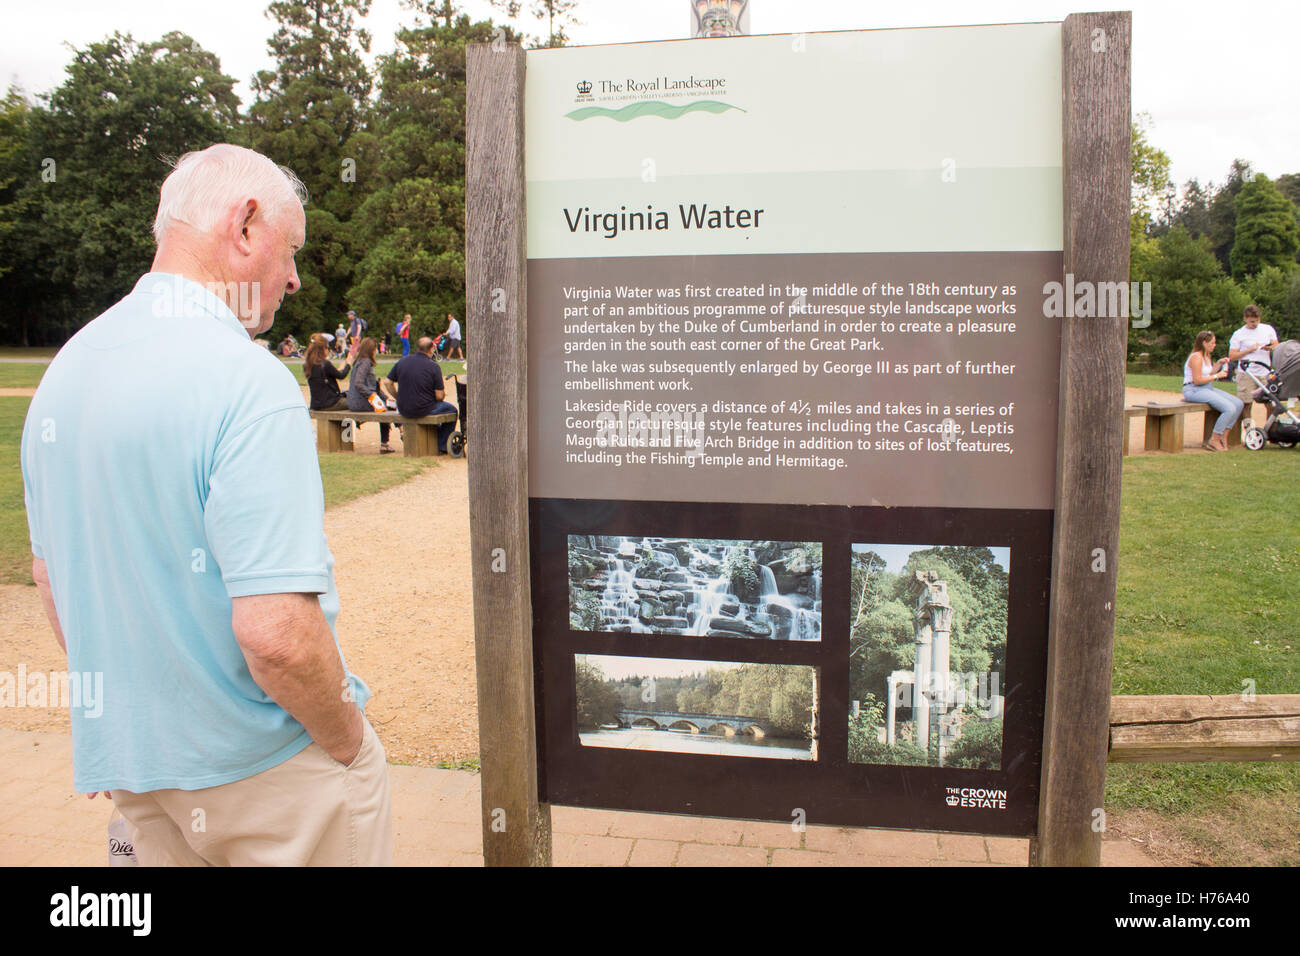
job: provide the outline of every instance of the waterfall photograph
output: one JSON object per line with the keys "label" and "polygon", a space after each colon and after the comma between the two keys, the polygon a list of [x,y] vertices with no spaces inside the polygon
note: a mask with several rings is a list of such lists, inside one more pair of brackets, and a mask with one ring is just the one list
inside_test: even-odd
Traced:
{"label": "waterfall photograph", "polygon": [[821,641],[821,612],[822,548],[820,543],[717,539],[569,535],[568,540],[569,609],[572,630],[796,641]]}
{"label": "waterfall photograph", "polygon": [[853,544],[850,565],[850,666],[849,761],[861,764],[940,766],[971,769],[1001,769],[1010,553],[1008,548],[887,544]]}
{"label": "waterfall photograph", "polygon": [[586,655],[575,655],[576,711],[580,745],[587,747],[800,760],[816,760],[816,728],[817,672],[813,666]]}

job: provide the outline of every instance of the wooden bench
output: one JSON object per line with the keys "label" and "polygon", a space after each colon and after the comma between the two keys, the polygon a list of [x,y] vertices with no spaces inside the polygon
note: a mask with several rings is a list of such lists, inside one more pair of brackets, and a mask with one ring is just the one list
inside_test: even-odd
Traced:
{"label": "wooden bench", "polygon": [[327,411],[309,410],[311,418],[317,421],[317,448],[319,452],[352,452],[354,448],[350,429],[345,433],[344,422],[381,422],[403,425],[403,454],[407,457],[432,457],[438,454],[438,425],[457,421],[457,413],[450,412],[413,419],[405,418],[395,411],[381,413],[371,412],[357,412],[343,409]]}
{"label": "wooden bench", "polygon": [[[1125,410],[1124,437],[1124,454],[1128,452],[1128,423],[1131,418],[1144,417],[1146,422],[1144,444],[1144,450],[1177,453],[1183,451],[1184,435],[1184,416],[1189,413],[1204,412],[1202,441],[1207,442],[1211,437],[1219,412],[1207,403],[1180,402],[1138,404]],[[1240,429],[1235,427],[1229,430],[1227,438],[1230,446],[1238,446],[1242,443]]]}

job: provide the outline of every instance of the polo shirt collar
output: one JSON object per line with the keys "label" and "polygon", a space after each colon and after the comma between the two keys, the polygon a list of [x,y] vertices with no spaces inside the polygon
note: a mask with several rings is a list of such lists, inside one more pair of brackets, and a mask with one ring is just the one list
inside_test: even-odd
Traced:
{"label": "polo shirt collar", "polygon": [[235,314],[223,300],[199,283],[178,274],[158,272],[151,272],[142,276],[132,291],[147,296],[162,295],[170,300],[172,314],[192,315],[199,314],[213,318],[248,338],[248,331],[240,322]]}

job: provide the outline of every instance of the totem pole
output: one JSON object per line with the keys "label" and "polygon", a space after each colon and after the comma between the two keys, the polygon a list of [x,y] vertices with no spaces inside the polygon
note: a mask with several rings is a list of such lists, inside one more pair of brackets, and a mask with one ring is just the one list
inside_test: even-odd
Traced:
{"label": "totem pole", "polygon": [[695,38],[741,36],[749,34],[748,10],[749,4],[748,0],[691,0],[692,26],[691,36]]}

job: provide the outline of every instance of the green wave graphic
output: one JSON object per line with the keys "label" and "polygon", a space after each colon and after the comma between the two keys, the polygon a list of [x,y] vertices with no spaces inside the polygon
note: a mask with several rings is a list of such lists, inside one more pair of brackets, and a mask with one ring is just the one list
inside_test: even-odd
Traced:
{"label": "green wave graphic", "polygon": [[644,101],[630,104],[617,110],[595,106],[585,107],[566,114],[567,118],[579,121],[601,116],[623,123],[645,116],[656,116],[666,119],[676,119],[687,113],[700,111],[718,114],[730,110],[745,111],[739,107],[713,100],[705,100],[683,105],[674,105],[659,101]]}

